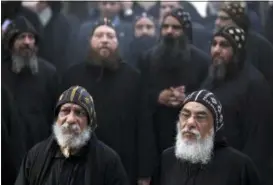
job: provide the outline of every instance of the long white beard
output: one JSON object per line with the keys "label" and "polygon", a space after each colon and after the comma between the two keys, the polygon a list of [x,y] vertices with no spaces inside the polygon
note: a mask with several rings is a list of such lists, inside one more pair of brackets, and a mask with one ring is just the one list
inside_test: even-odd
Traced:
{"label": "long white beard", "polygon": [[24,57],[17,55],[13,54],[12,57],[12,71],[17,74],[19,74],[22,70],[22,69],[26,67],[30,69],[32,73],[33,74],[37,74],[39,72],[38,59],[36,55],[32,55],[28,57]]}
{"label": "long white beard", "polygon": [[193,132],[197,135],[197,140],[195,141],[188,141],[182,138],[182,132],[179,127],[180,127],[178,123],[177,125],[177,132],[175,148],[175,156],[179,159],[186,161],[188,161],[194,164],[199,163],[203,164],[207,164],[211,159],[213,151],[214,143],[214,131],[215,130],[211,129],[210,134],[203,139],[201,139],[200,133],[196,131],[197,132]]}
{"label": "long white beard", "polygon": [[55,123],[54,125],[53,123],[53,129],[54,135],[60,147],[65,148],[76,149],[76,150],[81,148],[85,145],[86,145],[89,140],[91,136],[91,130],[90,126],[89,126],[81,132],[79,126],[75,124],[71,125],[67,124],[69,123],[63,123],[65,124],[61,125]]}

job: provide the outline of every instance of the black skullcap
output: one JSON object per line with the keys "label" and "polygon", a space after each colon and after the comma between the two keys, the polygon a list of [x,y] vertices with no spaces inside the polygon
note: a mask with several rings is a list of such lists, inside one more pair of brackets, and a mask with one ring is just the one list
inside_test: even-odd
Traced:
{"label": "black skullcap", "polygon": [[228,40],[231,44],[234,50],[240,50],[244,48],[246,41],[246,36],[245,31],[241,28],[234,26],[226,26],[228,27],[223,27],[218,30],[214,35],[215,36],[221,36]]}
{"label": "black skullcap", "polygon": [[192,40],[192,25],[191,18],[190,14],[181,7],[173,9],[171,12],[170,12],[165,15],[163,20],[167,19],[166,18],[166,17],[171,16],[175,17],[178,20],[182,27],[186,35],[188,36],[189,40]]}
{"label": "black skullcap", "polygon": [[241,2],[224,2],[220,10],[227,13],[234,22],[240,27],[246,31],[247,31],[249,23],[248,17],[246,13],[246,6]]}
{"label": "black skullcap", "polygon": [[212,92],[205,90],[200,90],[192,93],[186,97],[183,103],[182,107],[183,109],[184,105],[190,102],[197,102],[203,105],[208,108],[211,112],[213,116],[214,120],[214,126],[215,132],[217,132],[223,127],[224,123],[223,118],[222,107],[221,103],[218,99]]}
{"label": "black skullcap", "polygon": [[155,21],[154,17],[146,12],[143,12],[139,15],[135,16],[133,23],[134,26],[138,20],[139,21],[141,18],[146,18],[150,19],[154,24],[155,22]]}
{"label": "black skullcap", "polygon": [[117,31],[115,25],[113,24],[111,20],[105,17],[106,18],[102,18],[95,22],[92,29],[91,34],[92,37],[93,35],[93,34],[97,27],[98,28],[100,26],[105,25],[110,27],[115,30],[116,33]]}
{"label": "black skullcap", "polygon": [[89,123],[91,127],[92,131],[94,131],[97,126],[96,117],[95,107],[92,96],[90,95],[86,89],[80,86],[72,86],[61,94],[57,103],[55,110],[55,117],[58,115],[60,107],[64,104],[68,103],[72,103],[76,104],[80,106],[87,112],[88,116]]}
{"label": "black skullcap", "polygon": [[165,15],[163,20],[167,19],[166,18],[166,17],[171,16],[175,17],[180,23],[182,25],[183,29],[188,28],[192,27],[191,26],[191,17],[189,13],[184,10],[184,8],[179,7],[174,9],[170,12]]}

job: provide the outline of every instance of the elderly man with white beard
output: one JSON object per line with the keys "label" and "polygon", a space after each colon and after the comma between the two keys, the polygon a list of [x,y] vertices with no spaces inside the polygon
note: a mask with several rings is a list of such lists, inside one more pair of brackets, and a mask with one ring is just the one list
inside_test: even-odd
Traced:
{"label": "elderly man with white beard", "polygon": [[201,185],[205,184],[222,185],[260,185],[260,179],[255,166],[249,157],[228,146],[223,136],[222,132],[224,124],[223,122],[222,105],[214,94],[206,90],[199,90],[201,91],[196,91],[187,96],[183,103],[177,124],[177,133],[175,146],[167,149],[163,153],[158,171],[153,179],[154,184],[159,185],[184,185],[188,184]]}
{"label": "elderly man with white beard", "polygon": [[97,139],[94,132],[97,125],[95,109],[92,96],[83,87],[77,86],[72,86],[69,89],[62,93],[56,106],[55,112],[56,120],[53,126],[53,135],[35,146],[30,150],[23,161],[19,174],[16,181],[15,185],[40,185],[44,184],[51,185],[55,184],[78,185],[127,185],[128,181],[127,176],[120,159],[117,153]]}

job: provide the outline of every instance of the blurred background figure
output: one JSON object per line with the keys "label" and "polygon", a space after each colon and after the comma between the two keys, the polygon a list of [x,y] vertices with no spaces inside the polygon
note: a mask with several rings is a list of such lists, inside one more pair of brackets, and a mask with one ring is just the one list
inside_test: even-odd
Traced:
{"label": "blurred background figure", "polygon": [[265,35],[269,41],[273,44],[273,24],[272,20],[273,16],[273,1],[269,2],[269,5],[266,18],[265,29]]}
{"label": "blurred background figure", "polygon": [[61,12],[62,6],[62,2],[58,1],[39,1],[35,7],[36,12],[43,27],[43,39],[40,47],[40,53],[41,57],[45,59],[51,63],[56,67],[57,71],[62,72],[66,65],[67,65],[64,57],[67,50],[67,40],[70,36],[71,30],[69,23],[67,19]]}
{"label": "blurred background figure", "polygon": [[157,37],[157,32],[156,25],[155,21],[153,17],[144,12],[139,16],[136,17],[133,23],[134,35],[134,37],[130,44],[126,53],[126,61],[130,63],[133,67],[139,68],[139,66],[138,61],[143,54],[155,45]]}
{"label": "blurred background figure", "polygon": [[42,32],[42,26],[39,20],[38,15],[34,12],[32,8],[27,7],[23,6],[26,5],[20,1],[1,1],[1,11],[2,9],[1,18],[1,24],[2,24],[7,20],[11,20],[17,17],[18,16],[23,16],[27,18],[31,23],[40,35]]}

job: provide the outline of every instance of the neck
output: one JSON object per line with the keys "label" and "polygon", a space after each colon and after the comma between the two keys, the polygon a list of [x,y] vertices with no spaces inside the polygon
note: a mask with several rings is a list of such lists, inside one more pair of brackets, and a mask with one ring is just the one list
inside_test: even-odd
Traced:
{"label": "neck", "polygon": [[61,147],[60,149],[63,155],[67,158],[68,158],[72,155],[74,155],[79,152],[79,149],[75,149],[67,147]]}

